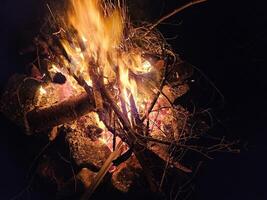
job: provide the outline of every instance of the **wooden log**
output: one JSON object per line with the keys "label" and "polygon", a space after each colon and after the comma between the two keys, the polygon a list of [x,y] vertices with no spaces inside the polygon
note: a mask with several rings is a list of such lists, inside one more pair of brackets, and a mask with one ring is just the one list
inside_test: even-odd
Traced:
{"label": "wooden log", "polygon": [[36,109],[33,110],[27,113],[26,116],[27,123],[29,127],[30,131],[36,131],[36,132],[48,129],[49,128],[69,122],[75,120],[80,117],[94,110],[95,108],[94,102],[93,98],[88,95],[85,93],[75,97],[74,97],[59,103],[46,108]]}

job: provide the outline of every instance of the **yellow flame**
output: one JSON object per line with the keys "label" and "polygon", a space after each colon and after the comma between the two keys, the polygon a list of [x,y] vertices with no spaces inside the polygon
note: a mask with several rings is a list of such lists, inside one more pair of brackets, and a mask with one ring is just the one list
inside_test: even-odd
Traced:
{"label": "yellow flame", "polygon": [[95,121],[99,128],[103,129],[101,130],[106,130],[106,126],[104,124],[100,119],[98,114],[94,112],[93,114]]}
{"label": "yellow flame", "polygon": [[[68,13],[68,17],[70,25],[74,27],[78,32],[78,34],[82,41],[85,48],[85,52],[90,59],[100,57],[106,63],[107,54],[113,52],[113,49],[117,47],[121,41],[123,29],[122,16],[121,12],[119,8],[109,8],[102,5],[100,0],[70,0],[70,9]],[[76,54],[68,48],[70,47],[65,44],[65,49],[66,47],[70,54]],[[76,47],[77,53],[81,53],[81,48]]]}
{"label": "yellow flame", "polygon": [[[69,0],[70,5],[67,14],[68,36],[61,40],[63,46],[71,61],[68,68],[78,76],[82,76],[89,86],[93,86],[88,68],[93,67],[89,64],[92,60],[97,63],[98,69],[102,70],[105,84],[116,81],[116,78],[119,79],[122,95],[128,107],[128,112],[130,103],[129,96],[133,95],[135,101],[139,106],[140,108],[144,108],[144,106],[139,105],[139,99],[140,93],[135,79],[129,74],[149,73],[152,67],[150,63],[142,58],[141,51],[137,49],[131,48],[126,51],[121,48],[124,42],[123,33],[125,29],[124,24],[124,16],[123,9],[110,3],[106,3],[102,0]],[[118,66],[118,71],[114,69]]]}
{"label": "yellow flame", "polygon": [[56,72],[61,72],[59,68],[54,64],[52,64],[50,70],[49,68],[49,72],[58,73]]}
{"label": "yellow flame", "polygon": [[108,142],[109,141],[105,138],[101,138],[103,137],[99,138],[99,141],[104,144],[107,144]]}
{"label": "yellow flame", "polygon": [[107,8],[103,9],[100,0],[72,0],[71,3],[72,9],[69,13],[69,18],[70,22],[78,31],[83,40],[89,43],[86,47],[90,49],[91,53],[94,53],[99,50],[107,52],[119,43],[121,39],[123,27],[122,21],[122,17],[119,9],[115,8],[114,10]]}

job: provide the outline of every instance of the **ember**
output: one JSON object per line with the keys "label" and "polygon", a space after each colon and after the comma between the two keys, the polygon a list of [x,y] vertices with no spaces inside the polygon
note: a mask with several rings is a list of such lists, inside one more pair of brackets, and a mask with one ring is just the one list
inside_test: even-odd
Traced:
{"label": "ember", "polygon": [[[193,165],[181,163],[184,152],[188,149],[207,155],[205,148],[186,144],[190,138],[196,138],[209,127],[202,120],[200,125],[193,122],[193,114],[174,101],[189,91],[187,80],[192,75],[188,69],[184,70],[185,63],[175,54],[159,32],[154,29],[155,25],[137,27],[131,24],[127,16],[126,8],[123,3],[113,3],[97,0],[69,0],[67,13],[62,15],[59,11],[55,12],[48,6],[52,19],[46,35],[49,39],[45,40],[40,37],[37,47],[43,50],[43,56],[38,58],[42,64],[35,69],[45,76],[36,76],[32,73],[30,77],[14,77],[15,83],[11,81],[2,99],[2,105],[8,105],[1,110],[11,119],[26,129],[28,134],[47,132],[52,143],[62,136],[69,147],[71,159],[77,167],[74,178],[79,180],[83,186],[81,199],[89,199],[107,173],[111,174],[111,181],[114,187],[123,192],[128,192],[138,177],[143,176],[147,187],[153,192],[167,193],[168,189],[165,183],[166,170],[174,168],[185,173],[191,173]],[[62,198],[66,198],[64,192],[70,183],[77,184],[73,179],[64,183],[60,182],[59,193]],[[173,12],[174,14],[187,7],[187,5]],[[160,165],[160,169],[154,169],[153,165]],[[194,0],[190,5],[202,2]]]}

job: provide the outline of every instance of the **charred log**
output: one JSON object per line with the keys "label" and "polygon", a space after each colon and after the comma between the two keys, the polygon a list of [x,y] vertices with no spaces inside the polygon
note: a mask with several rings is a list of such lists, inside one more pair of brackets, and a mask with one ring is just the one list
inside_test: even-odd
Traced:
{"label": "charred log", "polygon": [[80,95],[72,98],[46,108],[39,109],[35,109],[27,113],[26,117],[30,128],[30,130],[39,131],[69,122],[75,120],[91,111],[93,111],[95,107],[94,102],[91,97],[90,97],[86,94],[82,94]]}

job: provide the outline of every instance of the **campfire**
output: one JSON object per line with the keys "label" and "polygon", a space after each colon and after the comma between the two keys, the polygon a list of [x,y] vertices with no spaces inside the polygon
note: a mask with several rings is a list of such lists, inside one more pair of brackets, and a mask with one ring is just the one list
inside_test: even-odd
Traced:
{"label": "campfire", "polygon": [[[2,112],[25,130],[28,135],[46,135],[51,143],[55,143],[63,137],[70,153],[69,160],[59,152],[58,159],[76,166],[68,180],[57,175],[51,163],[47,161],[40,161],[36,170],[43,176],[54,179],[60,197],[64,199],[68,196],[79,194],[81,199],[88,199],[93,195],[100,184],[104,182],[111,182],[115,189],[126,193],[132,188],[138,179],[143,180],[145,187],[152,192],[167,195],[169,189],[166,177],[171,175],[167,170],[174,170],[187,174],[191,174],[194,165],[184,163],[182,159],[187,150],[199,153],[203,156],[209,157],[208,153],[219,149],[228,148],[232,145],[220,140],[219,144],[207,147],[190,144],[191,140],[196,140],[209,128],[203,119],[196,122],[194,114],[181,105],[176,101],[190,90],[188,82],[194,71],[178,55],[174,53],[160,32],[155,29],[156,25],[183,9],[203,1],[194,1],[181,7],[153,24],[133,25],[127,15],[127,9],[123,2],[112,3],[108,1],[92,0],[69,0],[66,13],[47,6],[49,13],[48,21],[39,36],[35,38],[33,48],[38,57],[30,65],[30,75],[15,75],[11,77],[2,99]],[[47,173],[48,169],[54,173]]]}

